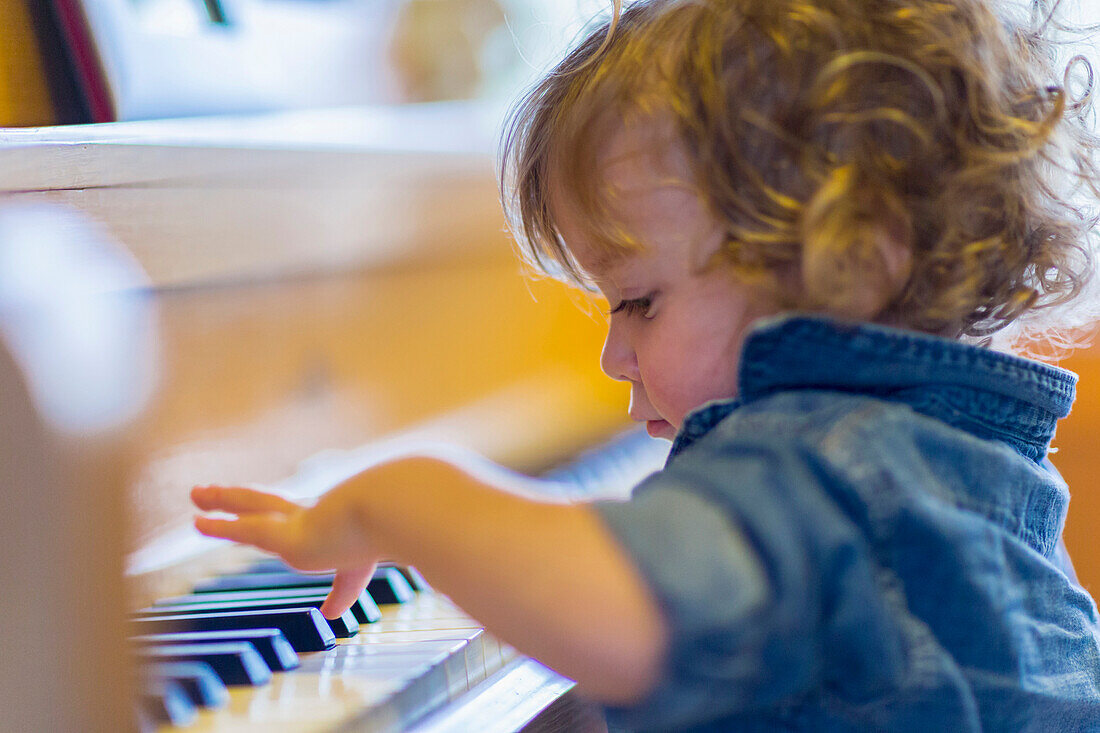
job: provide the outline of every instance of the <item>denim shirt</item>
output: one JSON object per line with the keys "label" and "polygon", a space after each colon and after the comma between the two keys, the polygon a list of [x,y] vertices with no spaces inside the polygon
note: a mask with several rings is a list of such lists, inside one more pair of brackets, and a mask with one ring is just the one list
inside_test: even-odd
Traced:
{"label": "denim shirt", "polygon": [[1100,630],[1095,602],[1078,584],[1060,541],[1068,502],[1067,487],[1046,458],[1057,420],[1069,413],[1077,377],[1066,370],[944,339],[880,326],[791,315],[760,322],[742,348],[737,399],[709,403],[686,417],[665,468],[641,482],[630,501],[595,504],[602,519],[632,558],[664,612],[671,639],[659,682],[648,698],[633,707],[607,710],[612,729],[758,731],[1100,731]]}

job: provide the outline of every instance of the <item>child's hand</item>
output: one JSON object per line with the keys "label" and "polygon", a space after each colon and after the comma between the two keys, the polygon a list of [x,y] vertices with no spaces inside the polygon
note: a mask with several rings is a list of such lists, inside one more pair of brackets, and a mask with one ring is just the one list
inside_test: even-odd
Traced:
{"label": "child's hand", "polygon": [[[247,543],[282,556],[289,564],[304,570],[337,569],[336,581],[321,611],[329,618],[349,608],[369,580],[373,565],[381,556],[414,565],[432,580],[434,586],[501,638],[579,682],[593,699],[619,704],[638,700],[657,683],[667,638],[660,607],[636,569],[594,511],[587,506],[534,500],[512,474],[484,462],[456,461],[447,456],[408,455],[374,465],[327,491],[313,507],[304,507],[275,495],[241,488],[199,487],[191,495],[199,509],[237,515],[232,519],[197,518],[194,525],[201,533]],[[532,479],[525,485],[538,488]]]}
{"label": "child's hand", "polygon": [[195,518],[195,527],[202,534],[241,542],[281,556],[290,565],[303,571],[336,570],[336,576],[332,590],[321,609],[323,615],[332,619],[348,609],[368,583],[376,560],[350,513],[323,501],[314,507],[303,507],[276,495],[245,488],[208,486],[194,488],[191,493],[192,502],[202,511],[219,511],[237,515],[234,519],[219,519],[202,516]]}

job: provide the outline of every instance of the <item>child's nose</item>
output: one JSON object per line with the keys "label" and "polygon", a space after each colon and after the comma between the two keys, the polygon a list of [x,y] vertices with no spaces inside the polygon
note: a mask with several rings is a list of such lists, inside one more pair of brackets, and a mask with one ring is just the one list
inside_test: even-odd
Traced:
{"label": "child's nose", "polygon": [[640,377],[636,355],[622,327],[614,322],[613,318],[609,327],[601,355],[600,363],[603,371],[610,377],[617,380],[639,381]]}

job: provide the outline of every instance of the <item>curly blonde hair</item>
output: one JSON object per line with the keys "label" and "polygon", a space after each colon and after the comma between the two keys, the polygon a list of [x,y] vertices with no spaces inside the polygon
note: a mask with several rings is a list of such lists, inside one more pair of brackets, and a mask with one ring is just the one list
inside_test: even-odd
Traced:
{"label": "curly blonde hair", "polygon": [[[611,250],[633,246],[612,215],[595,162],[606,141],[609,118],[671,120],[676,141],[688,154],[695,178],[691,184],[728,235],[714,262],[726,263],[739,278],[766,286],[786,308],[843,314],[862,289],[887,285],[888,295],[875,319],[934,334],[988,343],[996,331],[1018,340],[1044,333],[1050,343],[1068,344],[1069,334],[1095,317],[1088,306],[1069,308],[1091,281],[1097,194],[1096,139],[1089,126],[1092,68],[1082,56],[1058,65],[1054,31],[1068,29],[1053,18],[1058,4],[1036,0],[1029,18],[998,17],[984,0],[638,0],[586,36],[514,109],[502,143],[502,192],[510,225],[526,261],[582,285],[586,280],[561,237],[550,202],[552,180],[563,181],[595,237]],[[906,248],[907,265],[900,275],[881,251],[883,231]],[[1087,73],[1087,87],[1076,102],[1066,93],[1076,69]]]}

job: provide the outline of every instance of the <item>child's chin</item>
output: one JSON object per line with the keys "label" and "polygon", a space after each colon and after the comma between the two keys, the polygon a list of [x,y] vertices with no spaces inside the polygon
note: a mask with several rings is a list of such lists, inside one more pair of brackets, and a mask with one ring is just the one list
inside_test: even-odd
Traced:
{"label": "child's chin", "polygon": [[651,437],[664,439],[672,441],[675,436],[676,431],[671,424],[664,420],[648,420],[646,423],[647,432]]}

